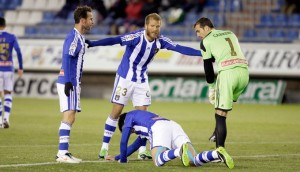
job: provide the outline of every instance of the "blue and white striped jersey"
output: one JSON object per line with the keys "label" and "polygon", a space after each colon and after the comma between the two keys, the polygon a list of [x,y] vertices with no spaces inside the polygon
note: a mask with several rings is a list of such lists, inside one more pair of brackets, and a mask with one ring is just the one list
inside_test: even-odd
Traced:
{"label": "blue and white striped jersey", "polygon": [[9,33],[4,31],[0,31],[0,71],[14,71],[13,58],[12,53],[14,48],[17,53],[18,61],[19,65],[19,69],[23,69],[22,53],[21,52],[17,39],[14,34]]}
{"label": "blue and white striped jersey", "polygon": [[[151,127],[156,121],[161,120],[169,120],[161,117],[156,114],[147,111],[139,110],[134,110],[129,112],[128,112],[125,118],[123,127],[121,140],[120,145],[120,155],[116,158],[120,158],[121,162],[126,162],[127,156],[127,150],[129,149],[130,154],[140,147],[140,143],[142,142],[142,138],[145,142],[145,139],[150,140],[148,141],[152,142],[152,134]],[[137,143],[127,149],[128,141],[131,134],[132,129],[134,129],[135,134],[136,134],[140,137],[135,141],[139,141],[134,143]]]}
{"label": "blue and white striped jersey", "polygon": [[[161,120],[169,120],[161,117],[158,115],[148,111],[138,110],[134,110],[129,112],[128,112],[125,119],[123,129],[124,131],[124,128],[129,128],[134,129],[136,134],[142,138],[147,138],[149,141],[149,133],[151,129],[151,127],[156,121]],[[130,136],[125,136],[125,138],[128,137]]]}
{"label": "blue and white striped jersey", "polygon": [[[124,54],[120,65],[119,65],[117,73],[122,77],[130,81],[142,83],[146,81],[148,77],[148,73],[147,70],[149,65],[152,61],[156,53],[161,49],[177,50],[176,48],[177,44],[171,41],[172,40],[162,35],[158,38],[151,42],[147,41],[145,34],[146,34],[144,29],[143,29],[121,36],[121,45],[126,45],[126,50]],[[199,56],[202,54],[198,51],[196,55]],[[180,52],[185,53],[186,52]]]}
{"label": "blue and white striped jersey", "polygon": [[58,78],[57,83],[65,84],[67,82],[72,82],[73,86],[77,86],[81,81],[84,58],[83,57],[85,53],[85,40],[84,36],[80,34],[78,30],[75,27],[74,29],[70,31],[66,38],[64,42],[62,56],[62,65]]}
{"label": "blue and white striped jersey", "polygon": [[169,38],[162,35],[158,38],[151,42],[148,41],[146,37],[146,31],[143,29],[141,29],[136,31],[132,32],[119,36],[111,38],[106,38],[101,40],[95,41],[91,41],[90,44],[92,47],[97,46],[105,46],[110,45],[119,44],[126,47],[126,49],[120,64],[118,68],[117,73],[121,77],[134,82],[143,83],[148,79],[148,74],[147,70],[149,65],[152,61],[156,53],[161,49],[166,49],[178,52],[187,55],[196,56],[201,57],[201,51],[188,47],[182,46],[173,42]]}

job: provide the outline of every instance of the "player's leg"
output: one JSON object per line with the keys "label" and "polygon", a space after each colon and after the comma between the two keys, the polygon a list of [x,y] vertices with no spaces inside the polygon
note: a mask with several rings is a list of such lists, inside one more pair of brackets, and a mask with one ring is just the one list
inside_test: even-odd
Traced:
{"label": "player's leg", "polygon": [[74,90],[75,91],[71,91],[69,98],[65,95],[64,90],[64,85],[62,84],[57,84],[57,89],[59,97],[60,106],[60,110],[63,114],[62,120],[59,127],[59,149],[57,154],[56,159],[57,162],[68,163],[78,163],[82,161],[83,160],[74,157],[69,151],[69,140],[72,126],[75,121],[75,116],[76,112],[80,112],[81,111],[80,104],[80,87],[73,88]]}
{"label": "player's leg", "polygon": [[2,113],[3,110],[2,105],[3,107],[2,102],[2,92],[0,92],[0,128],[4,128],[3,124],[3,120]]}
{"label": "player's leg", "polygon": [[4,77],[3,81],[4,83],[4,111],[3,124],[4,128],[9,128],[9,123],[11,111],[12,105],[12,93],[11,95],[13,88],[14,73],[12,72],[4,72]]}
{"label": "player's leg", "polygon": [[195,166],[194,159],[194,158],[196,154],[195,150],[193,146],[190,142],[186,142],[181,145],[180,152],[181,161],[184,166]]}
{"label": "player's leg", "polygon": [[2,98],[4,89],[3,86],[4,88],[4,83],[3,78],[4,80],[3,76],[4,72],[0,72],[0,128],[3,128],[3,124],[2,109],[3,111],[2,106],[3,106],[2,103]]}
{"label": "player's leg", "polygon": [[224,73],[224,76],[225,80],[219,81],[224,84],[222,86],[222,84],[218,87],[222,91],[217,95],[221,96],[217,98],[220,99],[217,104],[223,106],[224,109],[219,109],[217,108],[221,106],[216,106],[216,115],[215,113],[216,121],[216,132],[215,132],[217,136],[216,143],[217,150],[216,150],[221,160],[226,164],[228,168],[232,169],[234,166],[233,160],[226,151],[224,147],[227,133],[227,129],[226,122],[227,111],[232,109],[232,102],[235,102],[241,94],[247,85],[249,81],[249,73],[247,69],[245,68],[233,68],[235,69],[231,69],[235,72],[228,73]]}
{"label": "player's leg", "polygon": [[227,130],[226,121],[227,113],[232,109],[232,105],[233,101],[236,101],[238,97],[242,92],[242,91],[246,86],[248,82],[249,78],[247,77],[249,76],[248,71],[246,68],[235,68],[233,69],[220,72],[217,79],[216,92],[216,102],[215,106],[216,110],[215,116],[216,120],[216,147],[225,147],[225,142],[227,134]]}
{"label": "player's leg", "polygon": [[[142,110],[147,110],[148,107],[151,103],[151,98],[149,84],[147,81],[144,83],[136,83],[135,89],[132,95],[132,99],[133,105],[135,108],[135,109]],[[138,159],[152,159],[150,152],[146,150],[146,142],[145,145],[143,145],[139,148]]]}
{"label": "player's leg", "polygon": [[130,81],[126,80],[120,76],[116,75],[113,92],[112,93],[111,102],[113,103],[113,107],[111,113],[108,117],[105,123],[101,149],[99,153],[99,157],[100,159],[104,159],[108,154],[109,144],[112,137],[116,129],[117,123],[119,117],[122,112],[124,106],[127,105],[128,100],[131,96],[134,84]]}
{"label": "player's leg", "polygon": [[182,128],[179,124],[173,121],[169,121],[170,125],[169,123],[168,127],[171,128],[172,132],[171,137],[172,135],[172,147],[178,149],[179,149],[179,153],[181,158],[182,164],[185,166],[194,166],[193,158],[196,154],[196,152],[189,138]]}
{"label": "player's leg", "polygon": [[159,120],[154,123],[151,128],[152,135],[150,146],[151,144],[151,153],[153,161],[156,166],[161,166],[165,164],[167,162],[177,157],[179,157],[179,151],[180,147],[172,147],[172,130],[170,121],[164,120]]}
{"label": "player's leg", "polygon": [[238,78],[236,83],[235,85],[235,89],[233,91],[233,101],[235,102],[237,101],[239,97],[247,86],[249,81],[249,72],[247,68],[235,68],[235,70],[237,74],[237,78]]}
{"label": "player's leg", "polygon": [[162,166],[169,161],[170,161],[180,156],[179,152],[180,150],[179,148],[175,149],[173,149],[169,150],[168,148],[160,146],[159,146],[151,149],[151,154],[153,158],[153,161],[156,166]]}
{"label": "player's leg", "polygon": [[218,160],[224,162],[230,169],[233,168],[234,164],[232,158],[227,153],[223,147],[219,147],[218,149],[209,151],[204,151],[198,154],[194,157],[194,164],[197,166],[201,166],[209,162],[213,162]]}
{"label": "player's leg", "polygon": [[[227,152],[224,147],[219,147],[214,151],[216,151],[220,160],[225,163],[226,166],[230,169],[234,168],[234,162],[230,155]],[[215,152],[212,152],[212,156],[213,154]]]}
{"label": "player's leg", "polygon": [[120,104],[113,103],[113,106],[111,114],[107,117],[104,128],[104,132],[103,136],[101,149],[99,153],[99,159],[104,159],[108,154],[109,144],[112,137],[116,129],[117,123],[119,117],[122,112],[124,105],[120,105]]}
{"label": "player's leg", "polygon": [[216,113],[215,111],[216,129],[216,148],[220,147],[218,146],[225,147],[225,141],[227,136],[227,132],[226,119],[228,111],[232,110],[233,96],[233,90],[237,81],[235,72],[231,70],[226,70],[221,72],[220,72],[217,79],[216,90],[216,101],[215,105]]}

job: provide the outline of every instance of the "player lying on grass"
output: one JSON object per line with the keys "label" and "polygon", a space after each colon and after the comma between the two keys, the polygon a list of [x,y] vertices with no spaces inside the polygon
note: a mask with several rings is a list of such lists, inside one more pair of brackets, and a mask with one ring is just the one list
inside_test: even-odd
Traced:
{"label": "player lying on grass", "polygon": [[[163,166],[167,162],[177,157],[181,157],[182,162],[184,166],[200,166],[205,163],[217,160],[222,160],[231,170],[234,166],[234,163],[232,159],[228,154],[223,147],[219,147],[218,149],[210,151],[206,151],[196,154],[192,144],[189,138],[179,124],[169,119],[163,118],[156,114],[146,111],[138,110],[134,110],[127,113],[121,114],[118,122],[118,126],[122,134],[120,145],[120,155],[114,156],[109,154],[106,158],[106,160],[115,160],[121,163],[127,163],[127,157],[139,149],[140,146],[145,144],[146,141],[149,140],[150,144],[151,153],[153,161],[156,166]],[[128,147],[128,141],[132,132],[138,135],[137,139]]]}

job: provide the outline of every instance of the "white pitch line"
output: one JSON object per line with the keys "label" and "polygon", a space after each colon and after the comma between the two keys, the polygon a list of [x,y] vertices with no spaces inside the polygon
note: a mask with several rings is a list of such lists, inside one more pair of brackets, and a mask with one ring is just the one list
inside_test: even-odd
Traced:
{"label": "white pitch line", "polygon": [[[245,142],[227,142],[225,143],[229,145],[236,144],[247,144],[245,145],[252,144],[284,144],[300,144],[300,142],[298,141],[285,141],[263,142],[265,141],[258,142],[249,141]],[[27,147],[25,148],[32,147],[57,147],[57,144],[52,144],[54,145],[0,145],[0,148],[8,148],[19,147],[17,148],[23,147]],[[99,144],[72,144],[72,146],[99,146]],[[196,142],[198,143],[193,143],[193,145],[202,144],[206,144],[209,142]]]}
{"label": "white pitch line", "polygon": [[[300,156],[300,154],[275,154],[271,155],[259,155],[241,156],[233,156],[233,158],[261,158],[278,157],[285,157]],[[53,162],[44,162],[42,163],[21,164],[12,164],[0,165],[0,168],[14,167],[18,167],[35,166],[48,165],[57,164],[61,164],[63,163]],[[112,162],[114,161],[97,160],[93,160],[95,161],[83,161],[80,163],[103,163]],[[139,161],[141,160],[135,159],[129,159],[129,161]]]}
{"label": "white pitch line", "polygon": [[[61,164],[63,163],[55,162],[43,162],[41,163],[22,164],[14,164],[0,165],[0,168],[11,167],[19,167],[34,166],[48,165],[57,164]],[[80,163],[98,163],[113,162],[111,161],[106,161],[96,160],[94,161],[83,161]]]}
{"label": "white pitch line", "polygon": [[300,154],[275,154],[273,155],[257,155],[243,156],[232,156],[235,158],[261,158],[276,157],[285,157],[296,156],[300,156]]}

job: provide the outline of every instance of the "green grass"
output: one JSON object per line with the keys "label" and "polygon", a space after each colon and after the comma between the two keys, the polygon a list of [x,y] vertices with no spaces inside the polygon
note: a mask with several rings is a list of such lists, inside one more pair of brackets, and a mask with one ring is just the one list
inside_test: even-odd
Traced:
{"label": "green grass", "polygon": [[[210,163],[200,167],[183,167],[179,159],[169,162],[164,167],[155,167],[151,161],[141,161],[129,160],[129,164],[120,164],[116,162],[106,162],[98,161],[97,156],[102,142],[103,128],[106,119],[111,110],[112,105],[106,100],[82,99],[82,112],[77,114],[76,121],[72,128],[70,144],[70,151],[76,156],[83,159],[86,162],[79,164],[60,164],[56,163],[54,158],[57,152],[58,142],[58,129],[61,116],[57,100],[31,99],[27,99],[15,98],[13,106],[13,111],[10,120],[12,126],[8,129],[0,129],[0,171],[95,171],[182,171],[214,171],[229,170],[223,163]],[[233,156],[235,163],[235,167],[232,171],[300,171],[300,105],[257,105],[235,104],[233,111],[229,113],[227,120],[228,133],[226,145],[227,151]],[[210,104],[196,103],[187,103],[153,102],[149,110],[180,123],[192,141],[197,151],[209,150],[214,148],[214,144],[209,142],[208,139],[214,128],[214,109]],[[118,154],[120,134],[118,130],[111,141],[109,154]],[[133,108],[130,104],[124,109],[127,111]],[[137,154],[133,154],[129,159],[136,159]],[[18,164],[32,164],[27,166],[18,166]]]}

